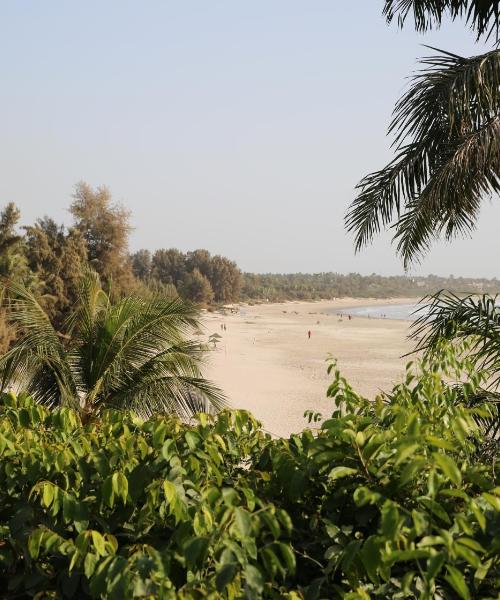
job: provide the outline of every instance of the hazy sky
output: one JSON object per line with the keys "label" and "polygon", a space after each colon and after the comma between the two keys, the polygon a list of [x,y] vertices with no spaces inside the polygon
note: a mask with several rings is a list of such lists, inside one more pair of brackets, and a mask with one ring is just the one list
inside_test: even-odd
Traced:
{"label": "hazy sky", "polygon": [[[328,271],[394,274],[403,270],[387,235],[357,257],[342,222],[356,183],[367,172],[382,167],[391,156],[386,131],[393,105],[405,87],[405,78],[415,67],[415,58],[427,52],[422,42],[465,55],[483,51],[463,24],[449,24],[431,35],[419,36],[409,27],[403,32],[386,25],[381,15],[383,0],[200,0],[47,2],[19,0],[0,3],[0,197],[2,205],[13,200],[22,210],[24,224],[46,214],[69,223],[67,209],[74,184],[82,179],[93,185],[108,184],[115,198],[132,210],[132,248],[176,247],[186,250],[202,247],[232,257],[245,271]],[[483,207],[479,228],[472,239],[435,247],[415,273],[498,276],[500,201]]]}

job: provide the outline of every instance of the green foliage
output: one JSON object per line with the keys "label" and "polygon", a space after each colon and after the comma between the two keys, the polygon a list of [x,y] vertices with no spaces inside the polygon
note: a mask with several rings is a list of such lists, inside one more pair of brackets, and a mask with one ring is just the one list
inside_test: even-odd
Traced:
{"label": "green foliage", "polygon": [[[471,409],[458,402],[460,394],[473,394],[483,375],[444,348],[439,359],[408,370],[405,381],[372,402],[359,397],[331,363],[334,379],[328,390],[336,409],[317,431],[307,430],[288,439],[270,439],[246,411],[223,412],[213,418],[202,414],[189,426],[169,416],[143,421],[129,414],[107,410],[100,420],[83,426],[77,413],[64,407],[51,413],[24,395],[4,394],[0,403],[0,587],[13,596],[135,598],[287,598],[291,599],[446,598],[496,598],[500,581],[500,489],[498,479],[498,457],[487,463],[476,454],[482,438],[474,416],[490,411],[487,403]],[[442,381],[467,378],[461,390]]]}
{"label": "green foliage", "polygon": [[202,396],[215,410],[225,405],[221,391],[202,377],[201,370],[204,348],[188,337],[198,326],[198,312],[195,307],[177,298],[155,297],[149,300],[130,295],[113,304],[101,287],[98,275],[90,271],[84,279],[80,288],[79,301],[69,319],[66,336],[61,337],[36,299],[25,287],[11,282],[7,288],[9,295],[9,315],[13,323],[19,327],[21,335],[13,346],[0,360],[0,373],[2,390],[20,387],[32,395],[36,401],[49,406],[63,405],[78,408],[85,414],[94,416],[107,407],[132,408],[144,417],[159,412],[172,412],[184,418],[191,416],[191,394]]}
{"label": "green foliage", "polygon": [[214,596],[258,598],[273,589],[277,598],[288,577],[293,577],[295,558],[290,543],[290,519],[272,504],[257,497],[247,482],[247,464],[259,445],[266,442],[255,421],[245,412],[222,413],[213,421],[202,414],[190,428],[173,418],[161,417],[145,422],[120,412],[106,411],[99,422],[82,428],[78,415],[65,407],[51,413],[25,396],[3,395],[0,411],[0,450],[2,457],[0,472],[0,587],[12,595],[46,591],[41,597],[174,598],[198,598]]}

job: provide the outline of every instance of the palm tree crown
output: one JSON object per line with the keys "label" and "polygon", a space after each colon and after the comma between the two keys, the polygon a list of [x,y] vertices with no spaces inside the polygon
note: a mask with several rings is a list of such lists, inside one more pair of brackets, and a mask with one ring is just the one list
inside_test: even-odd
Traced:
{"label": "palm tree crown", "polygon": [[130,409],[145,417],[157,412],[171,412],[183,418],[191,417],[194,407],[217,411],[226,404],[220,390],[201,376],[200,366],[203,358],[203,349],[200,344],[187,339],[186,335],[198,327],[197,308],[179,299],[158,298],[147,300],[132,296],[113,304],[102,289],[97,274],[90,272],[83,280],[80,300],[67,324],[67,335],[62,335],[55,330],[46,314],[34,296],[24,286],[14,283],[7,283],[9,315],[22,334],[13,348],[0,358],[0,373],[2,390],[13,386],[25,390],[39,402],[51,406],[63,404],[78,408],[85,413],[96,414],[106,406]]}
{"label": "palm tree crown", "polygon": [[386,167],[365,177],[358,185],[360,193],[351,206],[346,218],[347,228],[355,233],[357,250],[369,243],[380,230],[393,222],[397,247],[406,267],[428,249],[432,239],[443,233],[447,239],[474,229],[482,198],[500,193],[500,50],[494,50],[483,55],[467,58],[444,52],[421,60],[424,69],[415,76],[408,91],[397,104],[389,131],[395,134],[396,157]]}

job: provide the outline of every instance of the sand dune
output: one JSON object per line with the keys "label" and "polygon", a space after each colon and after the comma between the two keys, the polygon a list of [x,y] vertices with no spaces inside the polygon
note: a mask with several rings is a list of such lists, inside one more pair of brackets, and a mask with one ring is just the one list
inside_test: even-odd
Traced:
{"label": "sand dune", "polygon": [[[383,300],[343,299],[337,301],[303,302],[242,306],[238,314],[225,316],[215,313],[206,313],[204,317],[205,334],[219,333],[222,337],[216,351],[211,352],[205,374],[223,389],[233,407],[248,409],[262,422],[267,430],[277,435],[286,435],[304,428],[306,421],[303,416],[305,410],[319,411],[325,416],[331,412],[332,404],[325,396],[330,379],[326,372],[326,359],[329,352],[335,356],[343,374],[360,393],[372,397],[381,389],[388,389],[392,382],[400,378],[407,360],[400,357],[412,348],[407,340],[408,322],[385,319],[345,318],[340,321],[335,312],[349,306],[374,304],[407,303],[413,299]],[[311,329],[311,340],[306,334]],[[221,330],[223,322],[227,329]]]}

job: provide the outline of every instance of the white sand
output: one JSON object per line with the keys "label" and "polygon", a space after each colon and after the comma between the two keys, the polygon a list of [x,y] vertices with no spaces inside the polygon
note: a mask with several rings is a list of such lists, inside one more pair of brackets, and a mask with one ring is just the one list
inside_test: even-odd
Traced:
{"label": "white sand", "polygon": [[[303,416],[308,409],[320,412],[326,417],[332,411],[332,403],[326,396],[326,390],[331,379],[326,372],[326,359],[329,352],[336,357],[341,371],[357,391],[370,398],[381,389],[390,389],[391,383],[401,377],[407,359],[400,357],[413,347],[406,339],[409,323],[405,321],[356,317],[349,321],[345,316],[341,323],[335,314],[324,314],[327,309],[335,311],[346,307],[363,306],[371,304],[410,303],[415,299],[379,300],[344,299],[336,301],[304,302],[242,306],[239,313],[225,316],[215,313],[204,314],[205,335],[216,333],[222,336],[216,351],[210,352],[209,361],[204,374],[224,390],[232,407],[248,409],[260,420],[268,431],[278,435],[285,435],[302,430],[307,423]],[[221,323],[226,323],[227,331],[221,331]],[[310,340],[306,335],[309,329],[312,333]]]}

